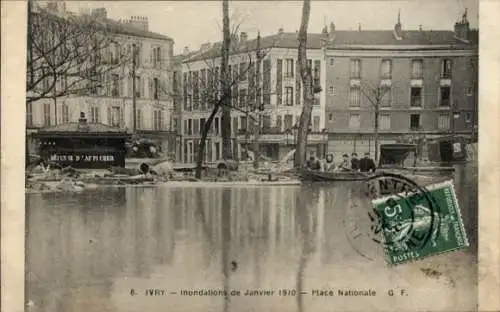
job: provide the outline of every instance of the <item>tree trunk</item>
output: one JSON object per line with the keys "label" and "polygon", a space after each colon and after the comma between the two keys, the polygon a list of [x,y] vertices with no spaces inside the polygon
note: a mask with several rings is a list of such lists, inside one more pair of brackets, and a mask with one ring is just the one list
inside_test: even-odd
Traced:
{"label": "tree trunk", "polygon": [[379,135],[379,103],[377,103],[375,109],[375,117],[374,132],[374,136],[375,154],[375,162],[379,161],[378,160],[378,154],[379,145],[378,147]]}
{"label": "tree trunk", "polygon": [[308,68],[307,51],[307,32],[310,15],[310,10],[311,0],[304,0],[303,3],[301,23],[298,36],[299,45],[298,50],[298,59],[301,78],[303,89],[303,98],[304,102],[297,135],[297,143],[294,161],[294,168],[302,168],[306,160],[307,142],[308,128],[311,117],[312,107],[314,99],[312,84],[312,68]]}
{"label": "tree trunk", "polygon": [[256,77],[255,81],[256,87],[255,91],[256,97],[255,107],[256,115],[256,125],[253,129],[254,139],[253,149],[254,153],[253,166],[257,170],[259,166],[260,154],[260,149],[259,138],[260,134],[261,114],[260,110],[261,108],[261,94],[260,90],[261,86],[260,82],[261,74],[260,68],[261,64],[260,37],[260,33],[259,31],[257,38],[256,64]]}
{"label": "tree trunk", "polygon": [[204,161],[206,141],[207,136],[210,129],[213,121],[217,113],[219,108],[219,104],[215,104],[213,109],[202,130],[200,142],[198,146],[196,163],[195,176],[197,179],[201,179],[202,175],[202,168]]}
{"label": "tree trunk", "polygon": [[221,124],[222,146],[222,155],[223,159],[232,159],[231,136],[231,74],[228,69],[230,46],[230,41],[229,8],[228,0],[222,0],[223,14],[223,38],[221,66],[222,82],[222,109]]}

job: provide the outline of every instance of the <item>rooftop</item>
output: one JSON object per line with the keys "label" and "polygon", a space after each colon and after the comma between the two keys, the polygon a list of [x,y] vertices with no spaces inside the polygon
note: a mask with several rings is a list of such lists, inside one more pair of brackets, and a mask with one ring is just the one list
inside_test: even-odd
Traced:
{"label": "rooftop", "polygon": [[[454,31],[442,30],[405,30],[401,31],[401,39],[397,39],[394,34],[394,30],[335,30],[330,35],[314,33],[308,34],[307,49],[322,49],[325,45],[329,49],[389,49],[408,49],[408,47],[415,50],[424,49],[468,49],[476,47],[478,42],[478,30],[471,30],[469,33],[469,42],[456,38]],[[263,50],[274,48],[298,48],[298,44],[297,33],[284,32],[262,37],[260,44]],[[206,59],[212,59],[220,56],[222,43],[218,42],[203,50],[192,51],[186,54],[177,55],[176,58],[185,62],[189,62]],[[239,41],[238,46],[233,49],[231,54],[236,54],[257,49],[257,39],[251,39],[243,42]]]}

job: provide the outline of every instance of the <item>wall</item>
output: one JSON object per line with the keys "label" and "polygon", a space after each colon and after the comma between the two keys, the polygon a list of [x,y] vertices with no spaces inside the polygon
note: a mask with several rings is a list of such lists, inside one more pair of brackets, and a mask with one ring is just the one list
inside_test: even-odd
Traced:
{"label": "wall", "polygon": [[[361,71],[362,81],[368,81],[373,85],[377,85],[380,80],[380,64],[382,59],[387,58],[392,59],[392,106],[385,110],[381,108],[381,114],[386,113],[391,114],[391,128],[389,132],[409,132],[410,114],[421,113],[421,125],[425,131],[443,131],[438,128],[438,115],[443,112],[449,112],[451,119],[453,110],[460,112],[459,118],[449,122],[459,131],[472,128],[472,122],[465,122],[466,115],[477,115],[477,101],[475,96],[467,96],[465,90],[473,86],[477,75],[477,70],[471,70],[470,61],[478,58],[470,51],[445,51],[438,54],[431,51],[426,53],[419,52],[393,53],[389,51],[373,53],[354,51],[347,53],[334,52],[329,51],[328,58],[334,58],[334,63],[332,67],[328,59],[326,67],[327,71],[326,84],[327,93],[326,98],[326,109],[327,127],[330,133],[341,132],[368,132],[372,131],[374,124],[373,106],[362,93],[360,109],[349,108],[350,70],[350,58],[361,58]],[[409,108],[410,98],[411,64],[412,59],[423,59],[423,77],[422,82],[423,108]],[[452,74],[451,83],[452,103],[454,107],[445,108],[439,107],[439,94],[441,61],[444,57],[452,60]],[[351,112],[360,114],[361,125],[359,130],[348,128],[349,116]],[[334,85],[334,94],[330,92],[330,85]],[[334,121],[329,121],[331,113]]]}

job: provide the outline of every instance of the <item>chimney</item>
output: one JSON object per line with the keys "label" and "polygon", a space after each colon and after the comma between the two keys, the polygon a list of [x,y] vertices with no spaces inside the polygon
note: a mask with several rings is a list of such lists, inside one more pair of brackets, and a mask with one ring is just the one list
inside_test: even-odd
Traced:
{"label": "chimney", "polygon": [[398,13],[397,22],[395,25],[394,29],[394,33],[393,33],[396,40],[402,40],[403,35],[402,32],[402,26],[400,16],[400,10],[398,10]]}
{"label": "chimney", "polygon": [[284,34],[284,30],[281,26],[278,30],[278,34]]}
{"label": "chimney", "polygon": [[131,16],[127,18],[122,20],[122,23],[125,23],[130,25],[134,27],[143,31],[148,31],[149,29],[149,22],[148,17],[144,16]]}
{"label": "chimney", "polygon": [[467,10],[466,8],[462,16],[462,19],[456,23],[455,24],[454,28],[455,38],[468,42],[468,35],[470,30],[470,26],[469,22],[467,18]]}
{"label": "chimney", "polygon": [[419,31],[423,31],[422,24],[419,24]]}
{"label": "chimney", "polygon": [[362,30],[361,23],[358,23],[358,31],[361,31]]}
{"label": "chimney", "polygon": [[189,47],[187,46],[185,46],[183,50],[183,54],[186,55],[189,53]]}
{"label": "chimney", "polygon": [[240,42],[243,43],[247,41],[248,37],[247,33],[245,32],[241,32],[240,35]]}

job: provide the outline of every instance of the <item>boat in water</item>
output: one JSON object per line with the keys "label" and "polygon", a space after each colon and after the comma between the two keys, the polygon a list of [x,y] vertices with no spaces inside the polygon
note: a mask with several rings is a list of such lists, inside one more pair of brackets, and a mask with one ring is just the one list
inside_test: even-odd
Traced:
{"label": "boat in water", "polygon": [[372,174],[353,171],[343,171],[327,172],[308,169],[304,169],[299,172],[300,179],[301,181],[316,182],[321,182],[344,181],[358,181],[365,180],[371,176]]}
{"label": "boat in water", "polygon": [[384,144],[380,146],[380,159],[375,173],[362,172],[356,171],[325,171],[306,169],[302,169],[297,172],[300,180],[310,182],[356,181],[360,181],[365,180],[374,175],[386,173],[397,174],[417,180],[427,182],[431,178],[446,178],[451,175],[455,170],[453,166],[445,166],[439,163],[423,163],[419,161],[419,156],[418,146],[414,144],[398,143],[396,144]]}

